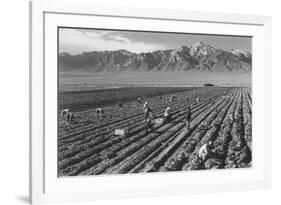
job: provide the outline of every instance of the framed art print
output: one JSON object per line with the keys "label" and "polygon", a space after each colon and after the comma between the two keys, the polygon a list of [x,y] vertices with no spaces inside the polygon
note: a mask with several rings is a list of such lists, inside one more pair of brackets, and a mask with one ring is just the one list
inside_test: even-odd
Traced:
{"label": "framed art print", "polygon": [[246,190],[271,187],[271,114],[270,109],[271,89],[270,85],[271,63],[271,17],[243,15],[150,9],[112,8],[93,5],[42,2],[30,2],[30,106],[31,110],[30,121],[30,199],[33,204],[60,202],[119,198]]}

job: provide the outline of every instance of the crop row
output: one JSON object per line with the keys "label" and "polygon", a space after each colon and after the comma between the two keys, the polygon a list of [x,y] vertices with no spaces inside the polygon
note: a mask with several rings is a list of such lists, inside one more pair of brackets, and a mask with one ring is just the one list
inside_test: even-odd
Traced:
{"label": "crop row", "polygon": [[[123,104],[122,108],[118,107],[118,102],[115,102],[115,105],[104,107],[103,108],[106,114],[102,119],[98,118],[95,113],[95,110],[91,110],[80,112],[76,112],[75,115],[77,119],[76,123],[69,124],[63,123],[62,119],[60,119],[60,129],[59,138],[63,137],[64,135],[69,136],[70,132],[85,130],[87,128],[93,128],[93,124],[96,125],[111,124],[111,121],[118,120],[122,117],[126,117],[126,115],[132,115],[132,113],[139,112],[141,111],[142,105],[136,101],[128,102]],[[166,94],[161,96],[163,100],[159,100],[159,96],[157,97],[152,97],[144,99],[143,100],[147,101],[152,103],[157,102],[161,104],[165,103],[166,105],[169,104],[169,100],[170,94]],[[178,97],[182,96],[183,97],[187,96],[192,97],[196,96],[194,90],[187,89],[187,91],[183,91],[175,93]],[[205,94],[207,90],[197,89],[196,93],[200,94]],[[72,134],[77,134],[76,132]]]}
{"label": "crop row", "polygon": [[[122,139],[119,143],[119,144],[115,142],[111,143],[111,141],[106,148],[106,144],[103,143],[98,145],[96,148],[100,147],[98,151],[103,151],[104,153],[108,153],[110,154],[105,154],[103,155],[96,152],[92,149],[88,149],[88,151],[85,151],[84,154],[80,155],[81,156],[77,155],[76,156],[75,158],[69,158],[69,162],[65,162],[64,164],[66,164],[64,166],[60,167],[62,169],[67,166],[68,168],[63,170],[62,173],[71,175],[72,174],[77,174],[83,170],[87,170],[87,168],[90,168],[97,163],[102,161],[103,164],[106,164],[103,159],[105,157],[110,157],[111,153],[114,155],[113,151],[117,152],[120,147],[125,146],[125,148],[128,144],[135,145],[141,145],[140,141],[145,135],[144,130],[136,135],[127,139]],[[107,149],[112,146],[116,148],[109,151]],[[131,138],[132,139],[138,140],[137,143],[132,142]],[[174,116],[175,120],[177,120],[177,116]],[[177,114],[182,116],[182,113]],[[162,128],[163,131],[165,131],[165,128]],[[147,139],[151,139],[148,137],[144,138]],[[165,126],[161,126],[163,127],[167,126],[166,124]],[[83,160],[81,163],[81,159]],[[76,166],[72,166],[74,164]],[[67,165],[72,165],[70,166],[70,167]]]}
{"label": "crop row", "polygon": [[242,92],[240,92],[240,93],[237,106],[234,115],[234,121],[231,133],[232,140],[229,143],[227,156],[225,162],[225,168],[230,168],[247,167],[249,162],[251,161],[251,153],[245,141],[244,135],[243,118],[243,100],[244,96]]}
{"label": "crop row", "polygon": [[[89,174],[110,173],[126,173],[137,164],[140,162],[147,156],[156,149],[163,143],[172,138],[177,136],[186,123],[182,122],[184,116],[182,116],[176,121],[174,121],[163,126],[159,129],[145,137],[144,140],[145,143],[141,143],[139,140],[136,145],[130,146],[134,148],[132,153],[128,153],[126,149],[121,152],[117,154],[118,157],[112,160],[108,160],[111,162],[105,172],[104,169],[101,173],[99,167],[97,168],[98,172],[89,172]],[[197,118],[203,119],[202,112],[206,111],[205,116],[209,114],[208,110],[212,110],[213,104],[212,103],[204,109],[200,109],[197,113],[194,113],[194,121],[198,120]],[[133,149],[129,149],[130,152]]]}
{"label": "crop row", "polygon": [[[69,128],[69,130],[62,131],[59,139],[58,168],[58,176],[65,176],[111,174],[187,170],[229,168],[247,167],[251,166],[252,155],[251,151],[252,135],[252,107],[251,90],[248,88],[227,89],[213,89],[211,93],[207,90],[200,90],[201,102],[197,103],[195,101],[196,94],[191,91],[176,93],[178,100],[173,102],[171,115],[173,120],[162,125],[153,125],[153,131],[147,134],[145,130],[146,125],[143,119],[143,111],[142,106],[135,102],[128,103],[121,109],[113,105],[107,109],[111,110],[110,117],[106,115],[102,122],[99,122],[97,118],[92,119],[86,126]],[[162,99],[155,97],[149,99],[149,103],[153,110],[156,117],[160,117],[163,113],[167,105],[171,106],[169,99],[169,95],[164,95]],[[198,158],[198,150],[209,141],[214,141],[214,148],[206,161],[203,161]],[[184,118],[187,105],[191,105],[192,116],[190,130],[185,125]],[[130,132],[125,136],[114,136],[113,132],[115,128],[126,128]],[[89,117],[94,115],[94,111],[85,111],[80,114]],[[189,96],[189,101],[184,100],[186,96]],[[226,90],[228,95],[222,93]]]}
{"label": "crop row", "polygon": [[[76,124],[68,124],[64,125],[64,127],[60,127],[59,132],[59,139],[67,139],[72,136],[75,136],[81,133],[86,132],[97,129],[98,127],[105,126],[112,124],[127,118],[137,116],[142,113],[142,105],[137,102],[125,103],[121,109],[116,105],[108,107],[103,108],[106,113],[102,119],[96,117],[95,110],[90,110],[86,112],[75,113],[75,116],[77,116],[77,121],[80,121]],[[165,106],[169,105],[169,106],[173,105],[169,102],[170,95],[164,95],[161,100],[157,97],[146,99],[151,105],[153,110],[155,107],[156,109],[160,106]],[[181,102],[185,102],[185,97],[187,96],[194,99],[196,95],[193,91],[187,91],[186,92],[176,93],[176,95]],[[200,90],[196,92],[201,96],[205,96],[206,93],[208,93],[208,90]],[[80,123],[81,119],[87,119],[87,124],[83,126]],[[78,127],[73,127],[75,125]]]}
{"label": "crop row", "polygon": [[210,116],[203,121],[197,129],[192,134],[181,146],[177,151],[166,163],[161,169],[161,171],[178,170],[187,169],[197,169],[201,168],[200,164],[194,162],[193,158],[198,151],[201,146],[205,143],[208,138],[213,138],[216,134],[220,126],[220,122],[224,117],[228,109],[232,102],[233,96],[235,96],[235,92],[228,95],[230,96],[224,97],[224,102],[222,105],[215,108]]}
{"label": "crop row", "polygon": [[[202,120],[198,122],[197,126],[193,126],[191,130],[184,130],[178,135],[176,140],[169,144],[165,150],[163,150],[161,154],[153,159],[148,163],[141,169],[134,169],[133,172],[139,172],[137,171],[145,172],[154,171],[158,171],[158,170],[161,165],[163,166],[159,169],[162,171],[180,170],[181,165],[182,165],[186,158],[189,152],[193,149],[195,141],[194,140],[190,140],[192,135],[190,136],[189,137],[190,132],[192,134],[197,132],[197,131],[202,129],[202,125],[206,126],[205,122],[205,119]],[[222,104],[218,105],[216,109],[212,109],[211,115],[210,113],[208,117],[206,117],[207,120],[212,118],[217,114],[215,113],[223,107],[224,107],[226,101],[224,100]],[[190,142],[192,143],[188,143],[188,141]]]}
{"label": "crop row", "polygon": [[[78,140],[82,140],[85,135],[83,136],[85,132],[87,137],[90,134],[95,134],[100,131],[108,130],[109,126],[112,127],[117,127],[127,122],[131,123],[135,123],[132,121],[136,120],[141,121],[140,118],[142,118],[143,112],[142,108],[138,110],[131,110],[129,115],[123,116],[119,116],[119,118],[114,121],[108,121],[106,124],[94,126],[93,125],[86,129],[81,129],[77,132],[72,132],[65,136],[60,138],[60,143],[64,144],[68,142],[77,142]],[[158,104],[158,105],[154,110],[154,114],[158,115],[163,112],[163,111],[167,106],[167,104],[162,102],[157,102],[151,103],[152,110],[154,104]],[[174,103],[173,107],[177,107],[176,106],[184,103],[184,101],[180,101]],[[191,98],[191,102],[194,101],[194,98]]]}
{"label": "crop row", "polygon": [[[122,122],[124,123],[120,125],[113,124],[105,130],[102,130],[99,134],[97,130],[94,134],[91,132],[88,133],[88,136],[83,139],[77,139],[79,137],[76,137],[76,140],[71,144],[74,148],[64,151],[64,152],[60,152],[59,159],[62,159],[66,157],[70,157],[82,151],[82,150],[86,150],[93,147],[98,144],[103,143],[108,140],[112,138],[113,129],[120,126],[127,127],[129,130],[129,135],[145,129],[144,121],[140,115],[140,118],[136,119],[130,119],[131,123]],[[181,111],[180,110],[186,106],[187,105],[181,103],[176,106],[171,114],[174,115]],[[201,103],[195,103],[194,105],[194,109],[200,109]],[[158,115],[163,113],[164,108],[163,106],[162,110],[158,110],[155,114],[159,114]],[[119,140],[122,139],[119,136]],[[58,149],[61,151],[61,147]],[[189,101],[192,102],[194,101]]]}

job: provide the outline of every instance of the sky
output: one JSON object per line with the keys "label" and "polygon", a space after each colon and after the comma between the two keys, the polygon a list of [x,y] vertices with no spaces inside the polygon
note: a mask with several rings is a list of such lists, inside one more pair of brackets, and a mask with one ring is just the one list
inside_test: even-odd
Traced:
{"label": "sky", "polygon": [[59,52],[67,52],[71,54],[79,54],[84,52],[99,51],[103,51],[108,50],[108,51],[124,49],[134,53],[149,52],[157,50],[174,49],[184,46],[189,46],[200,41],[205,43],[211,46],[225,50],[236,49],[242,49],[251,52],[251,37],[233,36],[225,36],[201,34],[187,34],[150,32],[134,31],[105,30],[91,29],[63,28],[59,28]]}

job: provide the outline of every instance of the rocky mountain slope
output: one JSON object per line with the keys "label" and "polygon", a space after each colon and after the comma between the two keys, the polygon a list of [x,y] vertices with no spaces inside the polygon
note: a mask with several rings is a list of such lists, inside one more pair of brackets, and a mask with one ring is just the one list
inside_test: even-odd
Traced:
{"label": "rocky mountain slope", "polygon": [[97,52],[99,51],[87,52],[76,55],[71,55],[65,52],[59,54],[59,71],[69,71],[80,70],[94,72],[111,72],[134,71],[190,71],[188,70],[197,71],[251,71],[251,52],[240,50],[234,50],[226,51],[216,48],[201,42],[197,42],[189,47],[185,46],[177,49],[163,50],[158,50],[151,52],[137,54],[125,50],[109,51]]}

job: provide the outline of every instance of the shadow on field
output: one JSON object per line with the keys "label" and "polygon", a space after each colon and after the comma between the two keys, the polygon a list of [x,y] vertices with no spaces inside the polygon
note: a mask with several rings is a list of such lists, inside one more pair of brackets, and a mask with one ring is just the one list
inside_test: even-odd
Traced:
{"label": "shadow on field", "polygon": [[29,197],[28,196],[20,195],[21,196],[17,196],[17,199],[22,202],[28,204],[29,204]]}

